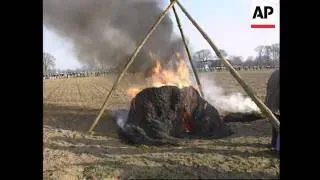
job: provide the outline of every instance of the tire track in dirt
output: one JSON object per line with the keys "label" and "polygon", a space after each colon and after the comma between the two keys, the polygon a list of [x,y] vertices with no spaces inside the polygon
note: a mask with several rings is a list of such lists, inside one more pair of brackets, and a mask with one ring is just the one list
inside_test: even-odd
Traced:
{"label": "tire track in dirt", "polygon": [[[122,108],[128,108],[128,103],[131,100],[126,92],[128,87],[125,86],[130,84],[130,81],[126,78],[125,77],[122,81],[122,84],[119,84],[117,88],[114,91],[113,95],[110,97],[109,102],[107,106],[107,109],[111,108],[112,109],[113,109],[116,107],[112,106],[112,104],[116,104],[121,105],[116,108],[117,109]],[[110,92],[110,89],[105,88],[103,85],[105,85],[100,81],[105,81],[108,79],[96,79],[96,81],[94,82],[90,82],[92,83],[97,87],[95,88],[103,89],[104,92],[100,91],[102,95],[102,100],[100,97],[99,101],[99,105],[101,105],[102,105],[108,92]],[[109,81],[110,88],[111,88],[113,81],[111,84]],[[119,104],[118,104],[119,102],[123,102]],[[100,107],[102,106],[98,106]]]}
{"label": "tire track in dirt", "polygon": [[[93,79],[96,81],[90,81],[92,82],[99,87],[105,90],[106,91],[110,91],[111,88],[114,80],[112,80],[105,78],[100,78],[98,79]],[[105,88],[104,83],[109,85],[109,87],[106,87]],[[112,81],[112,83],[108,82],[106,81]]]}
{"label": "tire track in dirt", "polygon": [[59,89],[65,84],[67,80],[65,79],[59,83],[58,84],[58,85],[51,90],[46,97],[43,98],[44,103],[45,102],[49,100],[55,92]]}
{"label": "tire track in dirt", "polygon": [[[100,94],[104,96],[107,92],[110,92],[110,90],[105,88],[102,86],[100,86],[95,83],[91,81],[90,80],[90,84],[94,85],[91,87],[94,87]],[[102,89],[105,91],[100,90]]]}
{"label": "tire track in dirt", "polygon": [[73,123],[79,115],[80,113],[84,111],[85,107],[83,100],[83,93],[82,95],[80,88],[81,90],[80,85],[80,78],[78,78],[76,83],[76,87],[79,97],[79,103],[80,101],[79,110],[72,116],[71,117],[69,121],[71,123]]}
{"label": "tire track in dirt", "polygon": [[[99,107],[97,108],[101,108],[101,107],[104,101],[106,96],[110,91],[111,90],[103,86],[103,83],[101,83],[101,79],[94,79],[97,81],[90,81],[90,83],[94,86],[90,86],[92,87],[100,94],[95,96],[97,96],[96,100],[98,100],[94,103]],[[112,101],[111,99],[118,98],[120,89],[121,88],[117,88],[114,92],[113,96],[112,96],[109,101],[111,102]],[[109,108],[109,106],[106,107]]]}
{"label": "tire track in dirt", "polygon": [[[54,129],[58,129],[58,132],[54,132],[54,134],[49,135],[49,138],[47,133],[47,139],[46,144],[52,144],[50,138],[54,137],[52,135],[60,137],[74,138],[73,133],[80,133],[79,127],[84,127],[83,120],[81,116],[81,113],[86,110],[86,93],[90,92],[90,90],[86,92],[85,90],[91,86],[86,84],[87,82],[80,78],[79,78],[68,81],[67,85],[59,95],[62,96],[62,101],[58,101],[58,104],[63,104],[64,108],[63,111],[70,111],[69,115],[64,117],[63,120],[64,122],[62,126],[53,128]],[[46,148],[46,156],[45,160],[46,164],[48,164],[44,170],[43,175],[48,178],[53,177],[60,179],[69,179],[81,175],[82,170],[82,166],[74,166],[70,165],[70,162],[86,162],[88,158],[85,154],[83,158],[81,154],[80,158],[79,160],[79,156],[71,151],[65,150],[60,150],[52,148]],[[50,110],[46,116],[51,116]],[[85,131],[85,127],[81,129]],[[74,108],[75,105],[78,108]],[[70,130],[64,130],[65,128]]]}
{"label": "tire track in dirt", "polygon": [[[69,112],[69,115],[64,117],[63,119],[64,123],[67,123],[63,126],[70,127],[68,128],[73,127],[77,125],[75,123],[81,112],[83,112],[85,108],[85,104],[83,100],[83,94],[81,91],[80,83],[81,79],[77,78],[78,79],[71,79],[69,80],[65,89],[64,88],[61,95],[60,93],[60,97],[63,101],[59,100],[54,103],[62,104],[63,108],[63,111],[68,112]],[[58,111],[54,108],[55,105],[50,105],[50,104],[46,106],[46,110],[44,112],[46,117],[50,117],[55,118],[54,112]],[[63,84],[61,85],[60,83],[60,86],[52,90],[51,98],[53,96],[55,92],[63,86]],[[76,96],[72,96],[76,94],[78,94]],[[49,98],[48,97],[46,101],[48,101]],[[53,106],[53,112],[51,109]],[[64,80],[64,84],[66,83]],[[77,107],[76,109],[73,107]]]}
{"label": "tire track in dirt", "polygon": [[[80,102],[78,111],[70,118],[70,123],[73,123],[79,120],[80,118],[80,114],[89,108],[86,106],[95,106],[96,104],[96,102],[92,102],[92,96],[91,99],[87,97],[86,99],[86,95],[91,94],[96,94],[95,92],[101,93],[101,94],[103,97],[105,93],[104,93],[98,88],[99,86],[92,82],[93,81],[88,80],[83,81],[83,79],[81,79],[83,84],[87,87],[81,87],[80,79],[78,79],[76,86],[80,101],[79,99],[79,103]],[[86,92],[82,91],[84,90],[88,91]],[[101,87],[101,88],[105,89],[102,87]],[[107,88],[106,91],[108,91]],[[87,82],[89,81],[89,83]]]}

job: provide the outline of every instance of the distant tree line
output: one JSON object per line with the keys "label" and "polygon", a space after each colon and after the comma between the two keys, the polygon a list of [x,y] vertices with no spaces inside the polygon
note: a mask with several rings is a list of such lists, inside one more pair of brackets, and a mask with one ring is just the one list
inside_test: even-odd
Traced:
{"label": "distant tree line", "polygon": [[[223,56],[233,65],[235,69],[240,70],[258,70],[275,68],[279,67],[280,58],[280,50],[279,43],[269,45],[261,45],[255,48],[257,55],[254,57],[250,56],[245,59],[242,56],[230,55],[223,49],[220,50]],[[104,64],[96,65],[86,65],[81,68],[75,69],[60,70],[55,68],[55,57],[49,53],[45,52],[43,54],[43,79],[49,79],[77,77],[102,76],[119,73],[119,68],[108,67]],[[209,49],[203,49],[192,54],[192,60],[194,64],[198,71],[221,71],[226,70],[226,68],[217,56],[213,55]]]}
{"label": "distant tree line", "polygon": [[56,69],[55,66],[55,62],[56,60],[54,56],[49,53],[45,52],[43,54],[43,79],[58,79],[63,78],[84,77],[92,77],[103,76],[112,74],[116,74],[120,71],[119,70],[118,68],[109,68],[103,65],[99,66],[98,68],[93,66],[83,66],[82,68],[78,68],[73,70],[69,69],[65,70]]}
{"label": "distant tree line", "polygon": [[[279,43],[269,45],[261,45],[255,48],[256,53],[257,53],[256,57],[250,56],[245,59],[241,56],[234,55],[230,55],[224,50],[220,50],[222,54],[229,62],[231,64],[238,70],[258,70],[275,68],[279,67],[280,58],[280,48]],[[218,71],[225,70],[226,68],[217,56],[213,55],[209,49],[204,49],[194,53],[192,56],[192,60],[196,68],[200,71],[212,71],[216,70]]]}

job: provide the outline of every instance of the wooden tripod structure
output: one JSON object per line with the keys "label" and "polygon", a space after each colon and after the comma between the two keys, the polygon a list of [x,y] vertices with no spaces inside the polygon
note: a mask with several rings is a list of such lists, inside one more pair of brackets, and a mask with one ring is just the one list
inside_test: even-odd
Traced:
{"label": "wooden tripod structure", "polygon": [[279,121],[268,107],[259,99],[250,86],[247,85],[240,75],[232,66],[222,55],[220,51],[217,47],[209,37],[192,17],[178,0],[170,0],[170,4],[166,8],[160,15],[157,20],[152,26],[144,38],[139,44],[125,65],[123,69],[118,76],[107,96],[102,106],[98,115],[89,129],[89,133],[93,133],[93,131],[97,125],[106,107],[107,103],[109,99],[121,80],[124,75],[148,39],[161,22],[170,9],[171,7],[174,13],[177,24],[189,59],[193,72],[195,76],[200,93],[204,99],[204,96],[201,84],[197,73],[192,61],[189,49],[186,42],[185,38],[179,18],[173,3],[176,3],[187,17],[198,30],[207,41],[216,54],[226,67],[227,67],[231,74],[238,82],[250,97],[260,109],[262,113],[266,115],[271,122],[274,127],[279,131],[280,123]]}

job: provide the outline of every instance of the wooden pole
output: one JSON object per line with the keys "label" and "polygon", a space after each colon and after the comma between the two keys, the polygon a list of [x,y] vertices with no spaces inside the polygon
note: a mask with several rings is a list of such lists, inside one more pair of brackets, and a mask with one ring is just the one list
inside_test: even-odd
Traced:
{"label": "wooden pole", "polygon": [[174,4],[172,7],[175,17],[180,33],[186,50],[190,64],[191,64],[192,70],[194,74],[196,80],[200,93],[200,94],[204,99],[205,97],[203,91],[198,75],[196,71],[196,69],[192,61],[192,58],[186,41],[183,30],[181,24],[180,19],[177,13]]}
{"label": "wooden pole", "polygon": [[251,88],[251,87],[247,85],[241,77],[240,75],[232,66],[222,55],[220,51],[217,47],[209,37],[202,29],[186,10],[180,3],[178,0],[176,0],[176,2],[183,12],[202,35],[207,41],[216,54],[224,64],[226,66],[227,66],[231,74],[238,82],[246,92],[260,109],[268,118],[276,129],[279,130],[280,124],[278,120],[269,108],[259,99]]}
{"label": "wooden pole", "polygon": [[119,83],[122,78],[140,51],[148,39],[158,26],[161,22],[170,9],[176,1],[177,0],[172,0],[171,2],[164,11],[160,15],[156,22],[154,23],[149,31],[144,38],[139,44],[133,53],[131,57],[127,62],[124,67],[124,68],[120,73],[113,85],[106,98],[101,108],[99,113],[89,130],[89,134],[90,133],[94,130],[100,119],[106,107],[108,101],[114,90],[115,90]]}

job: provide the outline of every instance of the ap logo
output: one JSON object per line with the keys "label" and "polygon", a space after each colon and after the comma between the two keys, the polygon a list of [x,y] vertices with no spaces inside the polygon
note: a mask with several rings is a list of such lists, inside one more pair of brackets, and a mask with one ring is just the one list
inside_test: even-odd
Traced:
{"label": "ap logo", "polygon": [[277,18],[279,17],[279,0],[252,0],[251,15],[251,28],[275,28]]}

